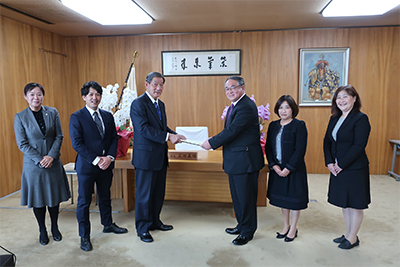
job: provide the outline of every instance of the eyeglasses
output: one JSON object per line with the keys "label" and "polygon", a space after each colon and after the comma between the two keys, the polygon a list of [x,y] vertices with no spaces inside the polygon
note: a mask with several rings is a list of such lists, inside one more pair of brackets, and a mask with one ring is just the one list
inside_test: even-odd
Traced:
{"label": "eyeglasses", "polygon": [[243,87],[240,85],[233,85],[229,87],[225,87],[224,89],[225,91],[234,90],[240,87]]}

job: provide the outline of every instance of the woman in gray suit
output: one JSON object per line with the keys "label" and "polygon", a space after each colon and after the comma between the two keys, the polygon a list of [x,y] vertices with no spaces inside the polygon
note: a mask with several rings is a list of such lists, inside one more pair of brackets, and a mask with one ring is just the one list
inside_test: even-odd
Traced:
{"label": "woman in gray suit", "polygon": [[58,228],[58,224],[59,202],[66,201],[70,198],[70,193],[67,178],[60,157],[60,152],[63,136],[59,115],[57,109],[50,107],[42,106],[45,92],[41,84],[33,83],[28,83],[24,89],[24,97],[28,103],[29,107],[15,115],[14,128],[17,144],[20,150],[24,153],[23,162],[23,167],[21,181],[21,206],[33,207],[33,211],[38,223],[40,232],[39,239],[40,244],[47,245],[49,241],[45,223],[46,205],[49,212],[51,220],[51,230],[54,241],[61,241],[62,236]]}

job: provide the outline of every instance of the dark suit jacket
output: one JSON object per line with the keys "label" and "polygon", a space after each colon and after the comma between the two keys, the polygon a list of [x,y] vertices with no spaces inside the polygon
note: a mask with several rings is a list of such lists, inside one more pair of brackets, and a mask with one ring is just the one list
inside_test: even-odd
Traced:
{"label": "dark suit jacket", "polygon": [[134,129],[134,137],[132,155],[132,163],[135,168],[147,170],[160,170],[164,165],[164,161],[168,161],[167,152],[168,154],[168,148],[166,140],[167,132],[177,134],[167,126],[167,121],[164,103],[159,98],[158,103],[162,118],[160,122],[159,116],[151,100],[145,92],[144,94],[134,100],[131,105],[130,115]]}
{"label": "dark suit jacket", "polygon": [[[88,174],[97,172],[100,168],[92,164],[93,160],[98,156],[105,156],[109,155],[115,158],[118,145],[118,138],[113,116],[110,112],[99,109],[105,128],[104,138],[102,139],[94,121],[90,113],[86,107],[85,107],[71,115],[69,127],[72,146],[78,154],[76,160],[75,168],[78,173],[83,173]],[[114,169],[114,162],[112,162],[109,168]]]}
{"label": "dark suit jacket", "polygon": [[223,146],[223,168],[227,174],[238,174],[249,173],[261,170],[264,165],[264,158],[260,143],[260,136],[258,116],[257,106],[255,104],[246,94],[236,105],[231,112],[229,118],[226,120],[224,130],[215,136],[209,139],[209,143],[213,149]]}
{"label": "dark suit jacket", "polygon": [[266,146],[266,154],[268,161],[269,167],[271,170],[274,165],[279,165],[286,168],[292,172],[299,171],[299,169],[302,176],[306,169],[304,158],[306,152],[307,142],[307,131],[306,127],[305,122],[297,119],[293,119],[290,123],[285,126],[283,131],[281,140],[282,144],[282,164],[278,164],[276,157],[276,137],[280,129],[280,120],[274,121],[270,123],[268,130]]}
{"label": "dark suit jacket", "polygon": [[335,163],[335,158],[337,159],[339,167],[343,169],[359,169],[368,165],[369,163],[365,150],[368,140],[371,127],[367,115],[361,112],[350,112],[337,132],[337,141],[334,141],[332,135],[332,131],[340,116],[338,117],[331,117],[327,129],[324,140],[324,146],[325,164]]}

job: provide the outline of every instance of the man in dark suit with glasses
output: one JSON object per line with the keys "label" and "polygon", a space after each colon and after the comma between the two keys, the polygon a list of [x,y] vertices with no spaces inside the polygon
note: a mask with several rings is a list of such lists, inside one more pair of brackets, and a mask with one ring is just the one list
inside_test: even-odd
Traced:
{"label": "man in dark suit with glasses", "polygon": [[257,227],[257,206],[258,178],[259,172],[264,166],[264,159],[262,149],[260,143],[260,135],[257,106],[245,93],[245,85],[243,77],[231,76],[225,82],[225,92],[227,97],[231,102],[231,106],[228,110],[223,131],[205,141],[201,147],[207,150],[217,148],[223,145],[223,166],[224,170],[228,175],[232,200],[237,221],[237,225],[233,228],[227,228],[225,231],[229,234],[238,235],[232,242],[236,245],[243,245],[248,243],[253,237]]}

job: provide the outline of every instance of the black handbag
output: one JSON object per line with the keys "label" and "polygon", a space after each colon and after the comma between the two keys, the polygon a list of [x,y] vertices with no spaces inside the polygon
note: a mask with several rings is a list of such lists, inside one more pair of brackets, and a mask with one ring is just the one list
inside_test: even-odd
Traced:
{"label": "black handbag", "polygon": [[0,267],[15,267],[16,261],[16,255],[10,251],[1,246],[0,247],[0,248],[7,252],[7,254],[1,254],[0,257]]}

